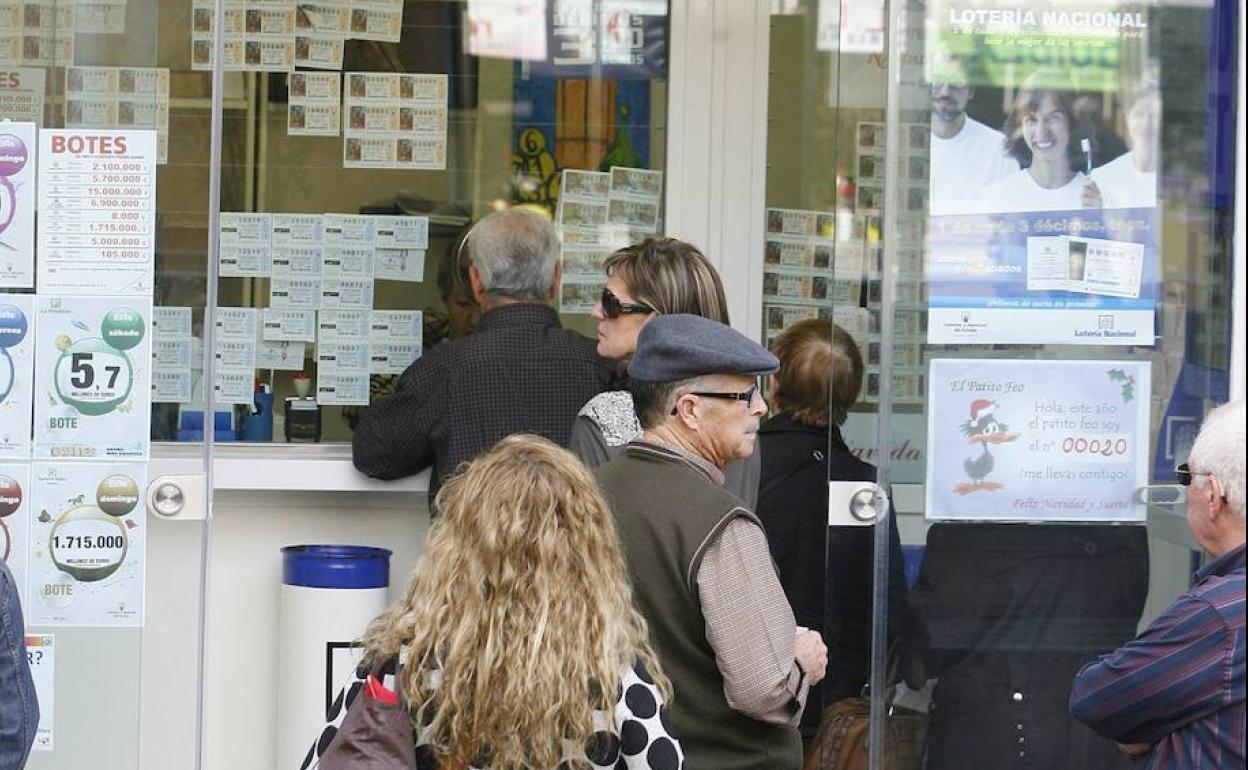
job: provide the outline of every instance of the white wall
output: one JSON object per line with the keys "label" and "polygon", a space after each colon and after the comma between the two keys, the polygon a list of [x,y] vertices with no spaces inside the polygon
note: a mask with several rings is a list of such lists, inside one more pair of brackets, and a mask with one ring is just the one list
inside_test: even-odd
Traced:
{"label": "white wall", "polygon": [[[368,545],[393,549],[391,561],[391,598],[395,600],[406,585],[408,573],[424,543],[430,525],[423,493],[218,492],[212,542],[205,706],[205,770],[270,770],[275,748],[278,643],[277,625],[282,546],[307,543]],[[191,767],[187,764],[144,763],[144,767]],[[160,586],[151,586],[153,596],[166,589]]]}

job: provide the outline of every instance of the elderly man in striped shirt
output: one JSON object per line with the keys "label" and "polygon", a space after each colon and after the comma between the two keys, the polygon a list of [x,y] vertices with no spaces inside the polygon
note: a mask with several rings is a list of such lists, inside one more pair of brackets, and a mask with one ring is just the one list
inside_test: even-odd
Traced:
{"label": "elderly man in striped shirt", "polygon": [[1179,482],[1188,486],[1188,523],[1197,542],[1214,558],[1196,574],[1194,585],[1133,641],[1085,666],[1075,680],[1070,705],[1072,716],[1114,741],[1145,770],[1209,770],[1245,767],[1245,403],[1242,399],[1210,412],[1193,446],[1187,463],[1178,467]]}

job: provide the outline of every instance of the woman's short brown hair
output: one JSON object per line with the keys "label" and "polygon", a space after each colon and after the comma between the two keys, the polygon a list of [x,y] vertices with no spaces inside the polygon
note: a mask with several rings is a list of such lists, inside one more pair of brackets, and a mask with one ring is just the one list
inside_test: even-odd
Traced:
{"label": "woman's short brown hair", "polygon": [[652,307],[661,314],[694,314],[729,325],[727,305],[721,279],[713,266],[701,251],[691,244],[677,239],[650,237],[638,243],[622,248],[609,256],[604,264],[607,275],[620,273],[634,299]]}
{"label": "woman's short brown hair", "polygon": [[863,378],[863,360],[858,346],[844,329],[826,320],[810,319],[794,324],[779,335],[773,345],[773,351],[780,360],[780,368],[777,374],[778,392],[775,397],[778,410],[789,414],[799,422],[815,427],[826,427],[830,422],[839,426],[845,422],[849,409],[857,401]]}

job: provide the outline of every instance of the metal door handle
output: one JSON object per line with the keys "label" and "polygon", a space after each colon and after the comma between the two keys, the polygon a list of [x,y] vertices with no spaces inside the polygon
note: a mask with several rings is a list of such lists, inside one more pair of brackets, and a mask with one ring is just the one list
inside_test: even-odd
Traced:
{"label": "metal door handle", "polygon": [[146,496],[148,510],[159,518],[182,520],[202,520],[206,518],[205,476],[201,474],[189,474],[185,475],[166,475],[155,478],[149,484]]}
{"label": "metal door handle", "polygon": [[828,526],[872,526],[888,511],[889,501],[882,488],[874,483],[861,481],[853,482],[831,481],[829,487]]}

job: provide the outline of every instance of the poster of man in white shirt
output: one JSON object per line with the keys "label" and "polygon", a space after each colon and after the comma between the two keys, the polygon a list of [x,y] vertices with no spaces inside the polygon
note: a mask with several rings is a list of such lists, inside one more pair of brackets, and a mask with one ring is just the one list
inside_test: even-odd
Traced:
{"label": "poster of man in white shirt", "polygon": [[1157,199],[1157,172],[1162,104],[1158,81],[1147,77],[1134,91],[1125,116],[1126,131],[1130,147],[1128,152],[1092,170],[1091,177],[1101,191],[1104,208],[1155,207]]}
{"label": "poster of man in white shirt", "polygon": [[993,182],[1019,170],[1018,162],[1006,153],[1005,138],[1002,133],[967,115],[967,107],[975,93],[962,64],[953,56],[944,56],[935,65],[931,82],[930,209],[931,215],[973,213],[982,190]]}

